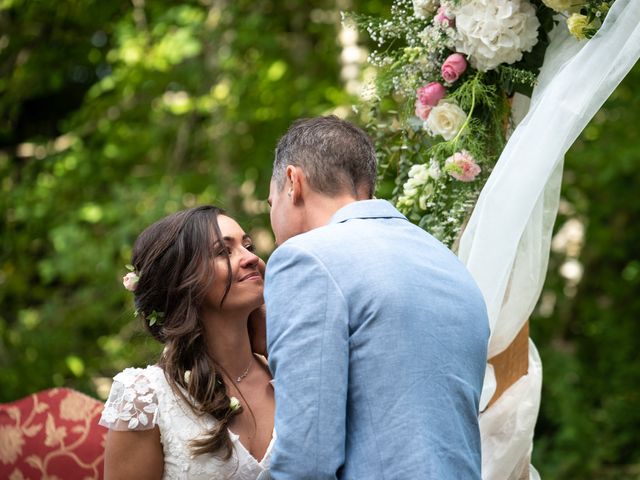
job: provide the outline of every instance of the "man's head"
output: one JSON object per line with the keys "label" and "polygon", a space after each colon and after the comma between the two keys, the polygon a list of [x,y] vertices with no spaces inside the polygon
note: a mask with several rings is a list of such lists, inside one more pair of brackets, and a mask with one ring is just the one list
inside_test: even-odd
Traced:
{"label": "man's head", "polygon": [[368,199],[373,196],[376,179],[376,156],[372,142],[362,130],[350,123],[333,116],[296,120],[279,141],[276,148],[270,195],[272,225],[278,243],[319,225],[308,217],[321,213],[315,217],[324,218],[349,201]]}

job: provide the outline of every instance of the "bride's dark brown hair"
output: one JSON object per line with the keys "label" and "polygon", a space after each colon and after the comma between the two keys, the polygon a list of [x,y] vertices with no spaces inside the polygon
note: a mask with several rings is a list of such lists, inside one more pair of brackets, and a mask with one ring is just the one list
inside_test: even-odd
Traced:
{"label": "bride's dark brown hair", "polygon": [[[209,414],[217,420],[206,436],[192,440],[190,445],[194,454],[214,453],[224,459],[229,459],[233,451],[227,428],[230,420],[241,411],[230,409],[230,400],[221,373],[221,369],[207,353],[203,326],[200,314],[207,292],[215,276],[221,272],[214,272],[212,260],[216,243],[223,238],[216,218],[225,211],[213,206],[200,206],[173,214],[151,225],[140,234],[133,247],[132,264],[139,278],[134,294],[138,314],[153,337],[165,345],[159,363],[172,389],[189,405],[196,415]],[[224,302],[231,284],[231,269],[227,255],[226,290],[220,305]]]}

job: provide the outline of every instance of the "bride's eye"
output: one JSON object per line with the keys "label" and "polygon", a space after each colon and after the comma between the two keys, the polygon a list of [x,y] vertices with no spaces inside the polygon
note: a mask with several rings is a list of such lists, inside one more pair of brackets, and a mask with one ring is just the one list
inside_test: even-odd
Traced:
{"label": "bride's eye", "polygon": [[227,246],[224,247],[219,249],[218,249],[215,254],[216,256],[231,255],[231,248]]}
{"label": "bride's eye", "polygon": [[256,249],[255,245],[251,244],[248,244],[244,246],[245,249],[252,253],[255,253]]}

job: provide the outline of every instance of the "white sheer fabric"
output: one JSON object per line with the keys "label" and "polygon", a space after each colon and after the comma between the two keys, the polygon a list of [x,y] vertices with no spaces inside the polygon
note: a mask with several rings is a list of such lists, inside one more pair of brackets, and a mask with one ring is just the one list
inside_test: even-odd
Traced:
{"label": "white sheer fabric", "polygon": [[[589,121],[640,57],[640,0],[616,0],[603,26],[592,40],[579,42],[570,36],[563,21],[552,33],[551,41],[527,115],[514,131],[481,194],[460,242],[459,255],[476,280],[487,302],[491,332],[488,357],[496,356],[511,343],[531,314],[541,291],[546,273],[552,229],[557,212],[564,155]],[[488,480],[518,479],[532,449],[532,438],[540,400],[541,364],[537,354],[529,354],[529,373],[515,384],[481,416],[481,433],[483,449],[483,479]],[[495,381],[492,369],[487,369],[485,405]],[[531,479],[538,477],[532,468]]]}

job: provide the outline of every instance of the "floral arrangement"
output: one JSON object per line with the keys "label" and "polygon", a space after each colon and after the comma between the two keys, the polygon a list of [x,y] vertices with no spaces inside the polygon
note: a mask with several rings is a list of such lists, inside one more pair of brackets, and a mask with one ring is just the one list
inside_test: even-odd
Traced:
{"label": "floral arrangement", "polygon": [[400,210],[410,218],[449,246],[454,246],[464,223],[505,144],[511,128],[511,106],[514,93],[531,94],[549,42],[548,34],[555,25],[563,21],[578,40],[590,38],[596,33],[614,0],[394,0],[391,7],[391,17],[384,19],[348,13],[347,19],[368,32],[375,46],[368,59],[377,70],[374,84],[364,95],[369,98],[362,113],[375,140],[380,157],[379,168],[381,194],[391,196]]}

